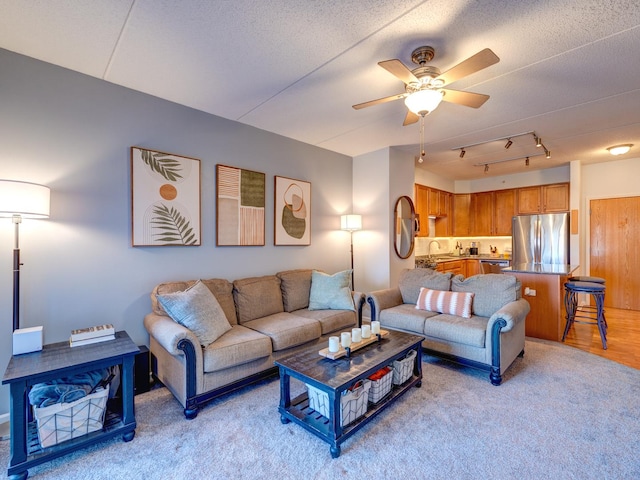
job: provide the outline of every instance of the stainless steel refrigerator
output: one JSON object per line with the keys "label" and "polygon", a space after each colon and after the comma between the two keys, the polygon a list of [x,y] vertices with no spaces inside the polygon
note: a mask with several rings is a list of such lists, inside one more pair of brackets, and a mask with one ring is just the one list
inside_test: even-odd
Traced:
{"label": "stainless steel refrigerator", "polygon": [[569,213],[559,213],[557,214],[544,214],[515,216],[512,220],[512,264],[569,264]]}

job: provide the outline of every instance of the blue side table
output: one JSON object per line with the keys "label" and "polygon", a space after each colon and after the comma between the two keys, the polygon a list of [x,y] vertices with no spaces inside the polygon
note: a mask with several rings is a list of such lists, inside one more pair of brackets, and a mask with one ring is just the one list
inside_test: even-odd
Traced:
{"label": "blue side table", "polygon": [[[118,331],[114,340],[70,348],[69,341],[45,345],[41,351],[12,356],[1,383],[10,385],[11,432],[11,455],[8,471],[10,478],[23,480],[27,478],[29,468],[112,437],[122,435],[124,442],[134,439],[136,424],[134,410],[134,357],[140,350],[125,331]],[[40,447],[37,438],[37,430],[35,424],[31,419],[28,397],[29,389],[35,384],[85,372],[109,367],[121,364],[122,412],[107,412],[103,429],[45,448]]]}

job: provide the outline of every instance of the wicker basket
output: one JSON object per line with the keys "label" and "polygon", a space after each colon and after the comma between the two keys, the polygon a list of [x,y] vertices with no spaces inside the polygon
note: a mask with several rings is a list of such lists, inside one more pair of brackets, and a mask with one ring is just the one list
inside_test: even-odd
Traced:
{"label": "wicker basket", "polygon": [[67,403],[60,403],[41,408],[33,407],[34,415],[36,420],[39,443],[44,448],[102,429],[104,420],[109,390],[108,384],[105,388],[99,388],[93,393],[73,402]]}
{"label": "wicker basket", "polygon": [[[366,413],[368,402],[368,392],[371,386],[371,381],[367,379],[360,381],[350,390],[344,391],[341,397],[341,406],[340,417],[342,426],[348,425]],[[316,411],[326,418],[329,418],[329,399],[328,394],[306,383],[308,391],[309,404],[310,408]]]}
{"label": "wicker basket", "polygon": [[393,363],[393,384],[400,385],[410,379],[413,373],[414,366],[415,360],[417,353],[415,350],[411,350],[405,357],[401,359],[395,360]]}
{"label": "wicker basket", "polygon": [[368,398],[370,403],[377,403],[385,397],[390,392],[393,385],[392,381],[393,379],[393,367],[385,367],[368,379],[371,380],[371,388],[369,389]]}

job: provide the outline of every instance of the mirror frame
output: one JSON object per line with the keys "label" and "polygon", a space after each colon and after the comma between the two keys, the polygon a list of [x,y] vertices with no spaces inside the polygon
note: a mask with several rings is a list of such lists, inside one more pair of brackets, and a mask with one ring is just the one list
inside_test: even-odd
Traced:
{"label": "mirror frame", "polygon": [[[394,208],[394,215],[393,219],[394,223],[394,248],[398,257],[402,259],[407,259],[412,255],[415,245],[415,208],[412,199],[408,196],[405,195],[398,198]],[[401,226],[401,219],[398,217],[400,208],[403,201],[408,203],[408,207],[410,208],[410,233],[409,231],[410,244],[408,252],[404,255],[401,252],[401,245],[398,245],[398,239],[401,232],[400,230]]]}

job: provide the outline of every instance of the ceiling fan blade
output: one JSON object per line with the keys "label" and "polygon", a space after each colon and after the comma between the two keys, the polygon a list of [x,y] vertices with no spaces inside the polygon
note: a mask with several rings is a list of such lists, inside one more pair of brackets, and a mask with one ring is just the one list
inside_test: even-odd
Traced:
{"label": "ceiling fan blade", "polygon": [[404,98],[408,95],[406,93],[402,93],[370,101],[354,105],[351,107],[357,110],[371,106],[388,102]]}
{"label": "ceiling fan blade", "polygon": [[408,110],[403,123],[403,126],[405,126],[418,122],[418,121],[420,117],[416,114]]}
{"label": "ceiling fan blade", "polygon": [[492,65],[499,62],[499,57],[492,51],[488,47],[458,64],[442,74],[437,78],[444,81],[444,85],[454,82],[459,79],[467,76]]}
{"label": "ceiling fan blade", "polygon": [[399,59],[395,59],[380,62],[378,62],[378,65],[385,69],[406,84],[413,82],[420,82],[417,78]]}
{"label": "ceiling fan blade", "polygon": [[489,99],[489,95],[446,89],[441,89],[444,93],[443,101],[445,101],[474,108],[478,108],[484,104]]}

